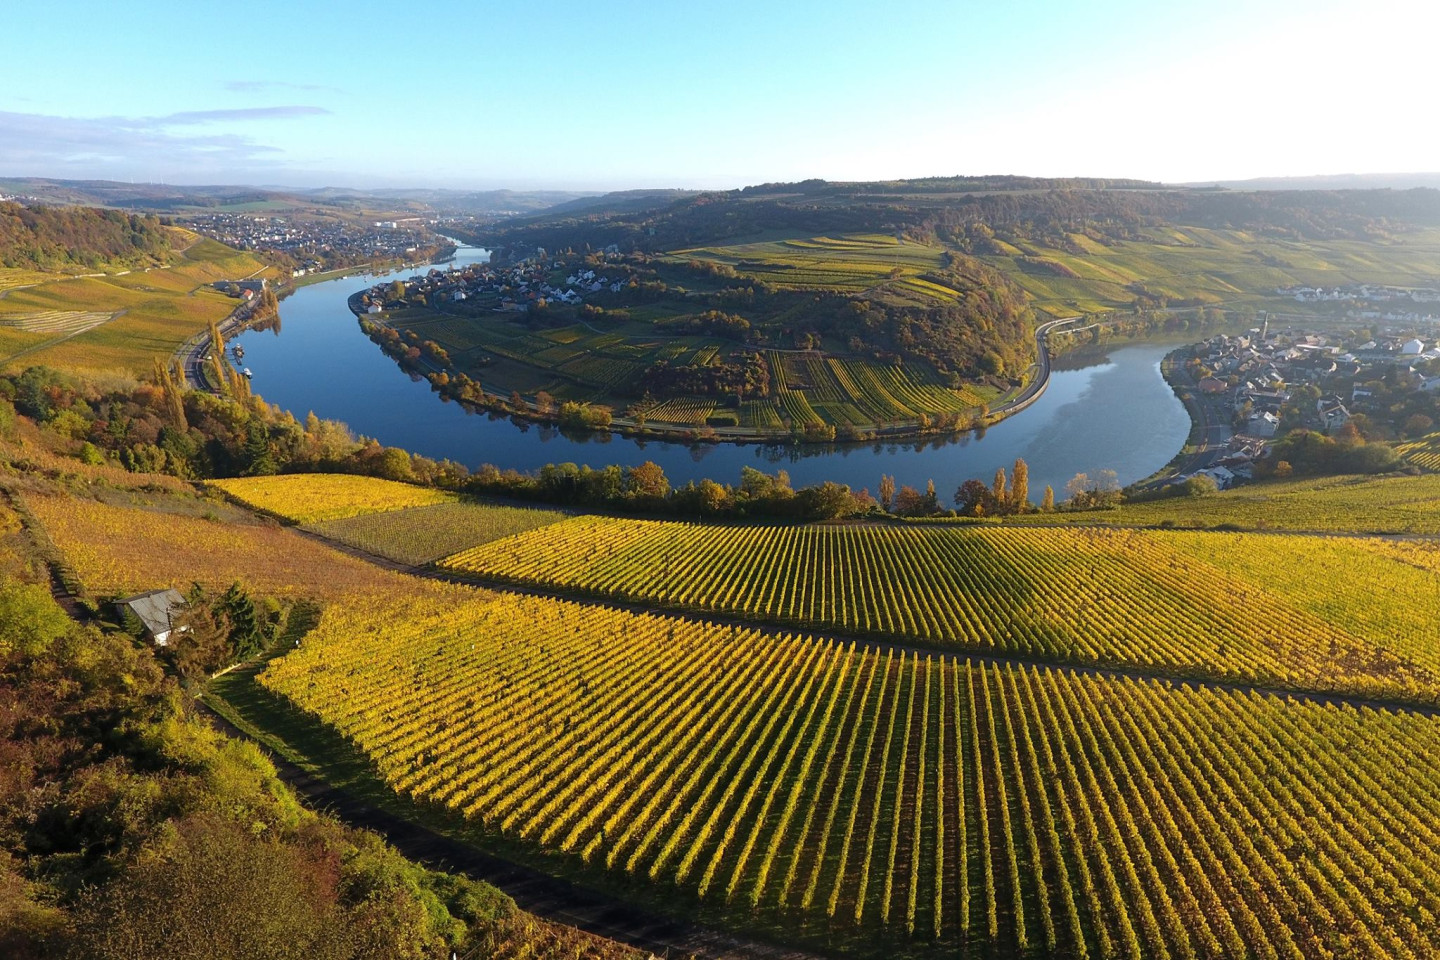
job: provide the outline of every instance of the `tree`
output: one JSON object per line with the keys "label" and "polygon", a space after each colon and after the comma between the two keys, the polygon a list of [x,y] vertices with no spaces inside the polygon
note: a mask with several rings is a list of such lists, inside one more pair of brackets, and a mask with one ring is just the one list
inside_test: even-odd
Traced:
{"label": "tree", "polygon": [[1218,491],[1218,483],[1213,477],[1206,474],[1195,474],[1186,479],[1182,488],[1185,496],[1192,497],[1209,495]]}
{"label": "tree", "polygon": [[1054,501],[1054,491],[1052,486],[1047,484],[1044,490],[1040,510],[1047,513],[1053,512],[1055,504]]}
{"label": "tree", "polygon": [[996,469],[992,489],[992,495],[997,506],[1003,509],[1007,506],[1008,502],[1006,475],[1003,466]]}
{"label": "tree", "polygon": [[669,482],[662,468],[652,461],[646,461],[637,466],[626,468],[624,479],[624,488],[628,496],[633,499],[661,500],[668,494],[670,487]]}
{"label": "tree", "polygon": [[847,486],[830,481],[826,481],[817,486],[807,487],[797,493],[796,500],[801,515],[812,520],[838,519],[858,512],[861,508],[861,504]]}
{"label": "tree", "polygon": [[1066,485],[1066,494],[1071,503],[1078,506],[1084,505],[1081,501],[1087,496],[1091,482],[1088,474],[1084,472],[1077,472]]}
{"label": "tree", "polygon": [[880,502],[882,506],[887,512],[891,510],[894,502],[896,488],[894,477],[890,475],[882,475],[879,485]]}
{"label": "tree", "polygon": [[71,622],[66,614],[43,587],[0,576],[0,656],[13,653],[32,655],[41,653],[70,628]]}
{"label": "tree", "polygon": [[1432,418],[1424,414],[1416,413],[1407,418],[1403,427],[1404,434],[1408,437],[1416,437],[1423,436],[1431,430],[1434,422]]}
{"label": "tree", "polygon": [[1098,472],[1093,478],[1083,472],[1077,473],[1067,484],[1066,489],[1071,505],[1082,508],[1089,507],[1112,506],[1120,503],[1121,495],[1117,474],[1114,470],[1106,469]]}
{"label": "tree", "polygon": [[413,479],[413,467],[410,454],[402,448],[388,447],[381,455],[378,472],[384,478],[397,481],[407,481]]}
{"label": "tree", "polygon": [[728,497],[726,489],[718,483],[707,478],[700,481],[696,489],[696,499],[700,512],[708,514],[716,514],[723,510],[726,505]]}
{"label": "tree", "polygon": [[341,957],[351,953],[343,944],[354,934],[339,907],[338,866],[321,846],[286,845],[252,834],[245,825],[229,822],[212,814],[189,817],[161,834],[115,881],[99,889],[83,904],[79,934],[88,955],[98,959],[166,956],[182,960],[216,957],[290,958]]}
{"label": "tree", "polygon": [[1014,463],[1010,488],[1007,497],[1008,504],[1014,512],[1026,512],[1032,509],[1029,499],[1028,486],[1028,464],[1021,458],[1017,458]]}
{"label": "tree", "polygon": [[970,479],[963,482],[954,495],[954,501],[959,512],[968,516],[983,516],[994,512],[995,502],[991,489],[978,479]]}
{"label": "tree", "polygon": [[895,498],[895,512],[903,516],[925,516],[932,515],[940,510],[934,489],[933,480],[927,486],[927,491],[923,494],[914,488],[907,486],[902,486]]}

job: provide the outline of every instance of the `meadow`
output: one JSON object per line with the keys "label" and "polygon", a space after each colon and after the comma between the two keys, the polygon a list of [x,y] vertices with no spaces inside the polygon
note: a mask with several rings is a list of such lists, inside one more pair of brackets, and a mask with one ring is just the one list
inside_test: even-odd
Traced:
{"label": "meadow", "polygon": [[[1099,529],[870,525],[828,526],[753,525],[729,526],[586,516],[459,553],[440,562],[441,569],[479,578],[686,611],[712,613],[815,630],[1045,661],[1143,669],[1161,675],[1249,681],[1287,688],[1337,691],[1433,703],[1440,693],[1440,651],[1424,618],[1353,633],[1343,629],[1332,609],[1323,617],[1270,588],[1266,565],[1292,563],[1313,545],[1298,538],[1211,535],[1200,544],[1160,532]],[[1440,555],[1435,548],[1333,540],[1312,543],[1339,558],[1333,576],[1375,583],[1400,573],[1422,579],[1415,596],[1432,619],[1440,589]],[[1350,622],[1382,623],[1388,595],[1337,593],[1332,603],[1356,608]],[[1252,566],[1211,561],[1210,544],[1217,553],[1255,558]]]}
{"label": "meadow", "polygon": [[301,649],[271,663],[259,680],[354,740],[393,790],[595,874],[676,891],[735,919],[877,955],[923,950],[926,943],[958,956],[1093,956],[1424,957],[1440,949],[1440,849],[1434,829],[1440,773],[1431,751],[1440,720],[1416,713],[1395,713],[1229,690],[837,643],[531,597],[467,603],[416,598],[363,608],[331,607]]}

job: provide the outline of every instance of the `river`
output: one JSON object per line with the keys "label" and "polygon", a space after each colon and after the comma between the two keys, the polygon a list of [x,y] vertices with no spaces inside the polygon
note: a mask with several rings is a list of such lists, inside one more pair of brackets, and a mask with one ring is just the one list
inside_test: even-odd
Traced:
{"label": "river", "polygon": [[[920,489],[933,478],[944,503],[963,480],[974,477],[989,482],[998,466],[1009,467],[1017,457],[1027,460],[1033,498],[1049,483],[1062,498],[1065,485],[1076,473],[1113,469],[1122,484],[1143,478],[1165,465],[1184,444],[1190,427],[1189,415],[1159,374],[1160,361],[1179,341],[1123,343],[1097,354],[1057,359],[1048,389],[1034,405],[983,433],[952,439],[841,445],[684,444],[637,440],[606,434],[577,439],[548,427],[522,425],[440,400],[427,383],[404,372],[362,333],[346,302],[348,295],[379,280],[415,274],[413,268],[386,273],[353,275],[300,288],[280,302],[281,331],[248,331],[238,336],[256,393],[303,418],[308,412],[347,423],[357,433],[434,458],[449,458],[473,468],[484,462],[524,471],[565,460],[597,466],[656,461],[675,484],[706,477],[735,483],[744,464],[767,470],[786,469],[797,487],[831,480],[875,491],[882,473]],[[486,260],[487,251],[461,246],[454,262],[461,264]]]}

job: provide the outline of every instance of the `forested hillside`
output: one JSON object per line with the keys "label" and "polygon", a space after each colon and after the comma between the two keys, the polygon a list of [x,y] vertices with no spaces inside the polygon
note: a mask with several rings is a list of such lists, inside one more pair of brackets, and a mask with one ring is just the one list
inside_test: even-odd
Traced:
{"label": "forested hillside", "polygon": [[166,230],[157,217],[86,207],[29,207],[14,203],[0,203],[0,267],[59,270],[120,265],[133,267],[165,263],[172,248]]}
{"label": "forested hillside", "polygon": [[490,243],[538,245],[551,249],[581,243],[601,246],[612,243],[652,251],[715,243],[774,230],[797,231],[813,235],[881,229],[958,240],[987,228],[1037,240],[1077,232],[1115,240],[1132,238],[1138,229],[1169,224],[1235,229],[1300,239],[1364,239],[1440,223],[1440,190],[1418,188],[1414,190],[1241,192],[1171,188],[1137,181],[1057,180],[1005,177],[1001,178],[949,178],[873,183],[837,183],[815,180],[792,184],[766,184],[732,191],[703,193],[640,211],[610,213],[601,205],[574,212],[564,210],[509,222],[486,238]]}

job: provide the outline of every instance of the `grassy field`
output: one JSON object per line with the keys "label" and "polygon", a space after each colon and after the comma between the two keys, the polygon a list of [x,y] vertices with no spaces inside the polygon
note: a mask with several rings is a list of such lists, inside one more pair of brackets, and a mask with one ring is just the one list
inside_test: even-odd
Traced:
{"label": "grassy field", "polygon": [[1431,751],[1440,723],[1433,717],[1287,700],[1271,696],[849,646],[530,597],[466,603],[422,598],[364,609],[332,608],[300,649],[270,664],[259,681],[325,721],[363,750],[390,788],[427,806],[468,818],[488,834],[630,887],[646,881],[736,919],[866,955],[1334,957],[1430,956],[1440,949],[1440,845],[1432,842],[1439,771]]}
{"label": "grassy field", "polygon": [[709,525],[582,516],[561,524],[468,550],[441,562],[441,568],[485,578],[689,611],[718,613],[759,621],[1035,660],[1127,667],[1175,677],[1194,676],[1434,702],[1440,694],[1440,647],[1426,626],[1399,617],[1386,628],[1348,633],[1342,623],[1379,623],[1392,600],[1386,595],[1337,591],[1332,602],[1351,613],[1325,608],[1325,618],[1269,586],[1265,565],[1289,563],[1313,549],[1340,558],[1324,578],[1353,577],[1372,584],[1398,574],[1420,581],[1415,597],[1440,592],[1440,548],[1429,545],[1390,555],[1368,542],[1212,535],[1203,543],[1254,558],[1254,566],[1213,562],[1182,535],[1151,531],[868,525],[830,527]]}
{"label": "grassy field", "polygon": [[1126,504],[1112,510],[1037,514],[1007,519],[1007,523],[1155,526],[1200,528],[1231,527],[1260,530],[1387,533],[1430,535],[1440,533],[1440,475],[1377,477],[1343,476],[1270,481],[1249,485],[1198,498],[1178,498]]}
{"label": "grassy field", "polygon": [[215,242],[179,231],[178,244],[187,245],[170,266],[102,276],[72,277],[27,273],[0,298],[0,370],[38,364],[81,371],[147,375],[155,358],[167,359],[188,337],[230,314],[238,301],[209,286],[214,281],[267,275],[265,266],[251,254],[238,252]]}

